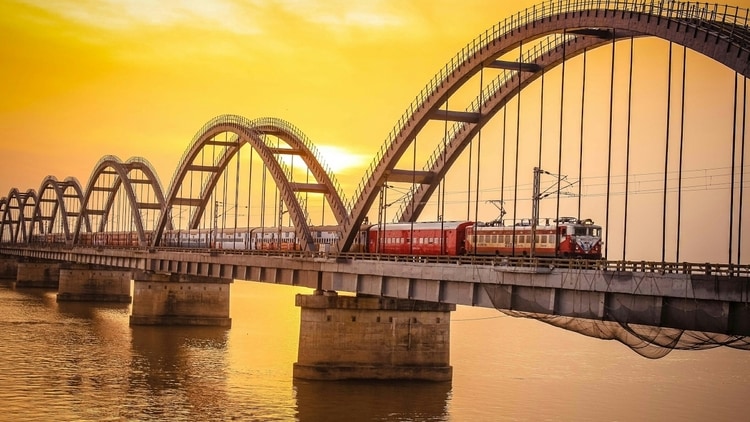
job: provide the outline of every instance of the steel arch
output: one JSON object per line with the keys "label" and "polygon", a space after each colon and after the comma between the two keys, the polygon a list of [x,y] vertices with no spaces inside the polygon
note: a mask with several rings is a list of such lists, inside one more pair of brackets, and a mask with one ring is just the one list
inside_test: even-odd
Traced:
{"label": "steel arch", "polygon": [[[280,153],[299,154],[313,175],[316,181],[322,185],[322,189],[338,224],[342,223],[348,216],[348,210],[346,204],[346,199],[334,175],[322,158],[316,147],[312,143],[307,136],[289,122],[277,118],[265,117],[252,120],[253,129],[258,132],[275,136],[281,138],[291,146],[291,151],[275,150]],[[303,187],[300,183],[298,187]]]}
{"label": "steel arch", "polygon": [[[287,205],[290,217],[294,224],[297,238],[305,250],[314,250],[314,241],[303,210],[295,193],[303,191],[306,187],[300,184],[293,184],[287,170],[275,155],[285,152],[268,147],[262,138],[263,133],[278,136],[291,143],[292,149],[298,149],[316,172],[325,173],[325,168],[318,162],[314,152],[305,137],[295,128],[282,120],[267,118],[251,120],[235,115],[222,115],[211,120],[200,129],[182,158],[179,166],[172,179],[166,203],[169,208],[175,205],[190,205],[198,208],[190,223],[190,227],[195,228],[200,223],[200,219],[205,210],[211,193],[230,160],[239,150],[244,143],[250,144],[263,160],[280,191],[283,202]],[[222,144],[226,149],[215,165],[201,169],[211,173],[198,199],[178,198],[179,189],[191,168],[191,164],[206,144]],[[335,179],[326,176],[323,181],[327,197],[333,206],[343,209],[343,204],[336,188]],[[163,214],[153,240],[153,245],[158,245],[169,217]],[[229,141],[218,141],[212,140],[217,134],[231,132],[237,137]]]}
{"label": "steel arch", "polygon": [[[134,157],[122,162],[117,156],[105,156],[98,162],[93,170],[83,197],[81,208],[81,215],[78,220],[74,234],[73,243],[77,242],[80,233],[82,221],[87,220],[90,227],[90,216],[94,214],[101,214],[102,218],[96,230],[100,232],[104,230],[117,193],[121,186],[125,189],[125,193],[131,206],[134,211],[133,218],[138,236],[140,246],[148,246],[148,243],[141,214],[143,209],[155,209],[161,211],[160,220],[166,208],[161,185],[151,165],[144,158]],[[109,193],[103,210],[88,209],[90,199],[96,185],[98,178],[104,174],[112,174],[107,171],[113,171],[118,176],[111,187],[107,189]],[[129,178],[129,173],[134,170],[141,170],[147,178],[145,182],[149,184],[154,191],[157,203],[138,202],[133,188],[134,180]]]}
{"label": "steel arch", "polygon": [[8,202],[7,197],[1,197],[0,200],[0,243],[3,242],[3,238],[4,232],[6,225],[5,219],[6,213],[8,206]]}
{"label": "steel arch", "polygon": [[[10,230],[10,243],[19,243],[19,235],[22,242],[27,242],[30,234],[31,230],[26,231],[26,222],[25,209],[30,206],[35,207],[37,200],[36,192],[31,188],[22,194],[18,189],[13,188],[5,199],[4,204],[4,208],[0,228],[8,226]],[[13,210],[16,210],[17,215],[17,219],[13,219]],[[29,199],[34,201],[29,205]],[[3,236],[3,232],[0,232],[0,236]]]}
{"label": "steel arch", "polygon": [[[70,219],[75,218],[76,220],[82,216],[81,209],[84,195],[80,184],[77,179],[73,177],[69,177],[62,181],[58,181],[55,177],[50,175],[44,179],[38,191],[38,201],[33,214],[32,229],[35,223],[38,223],[42,234],[50,234],[54,225],[55,220],[59,212],[62,219],[62,226],[65,238],[66,245],[73,245],[73,240],[72,231],[70,225]],[[65,205],[65,198],[74,198],[78,200],[79,208],[79,212],[70,212]],[[45,202],[54,202],[50,215],[44,215],[40,205]],[[44,200],[44,194],[48,189],[54,192],[55,198],[51,200]],[[87,218],[83,223],[86,225],[86,229],[90,232],[90,223]],[[44,221],[48,222],[47,230],[44,229]],[[74,193],[71,195],[66,193],[70,188]]]}
{"label": "steel arch", "polygon": [[[584,38],[589,37],[655,36],[690,48],[725,65],[746,77],[750,75],[750,31],[748,27],[748,11],[736,7],[667,1],[637,2],[613,0],[571,0],[546,2],[509,17],[486,31],[464,48],[436,74],[407,109],[376,156],[353,198],[354,204],[349,218],[343,226],[344,236],[339,243],[339,250],[347,250],[352,244],[358,229],[372,205],[382,185],[422,128],[432,119],[463,121],[474,127],[473,132],[478,131],[507,100],[496,102],[490,109],[488,103],[473,113],[442,111],[438,110],[447,99],[483,67],[496,67],[507,68],[507,64],[498,64],[497,58],[523,45],[546,36],[563,33],[581,40],[577,45],[585,45]],[[433,163],[432,168],[420,175],[433,191],[439,182],[436,172],[441,168]],[[543,69],[534,70],[518,62],[518,73],[531,71],[532,75],[540,75]],[[454,144],[452,154],[458,154],[463,149],[462,142],[472,138],[464,136]],[[445,157],[445,164],[452,163],[457,157]],[[413,220],[417,213],[401,220]],[[580,53],[585,47],[573,50]],[[554,60],[547,65],[554,66]]]}

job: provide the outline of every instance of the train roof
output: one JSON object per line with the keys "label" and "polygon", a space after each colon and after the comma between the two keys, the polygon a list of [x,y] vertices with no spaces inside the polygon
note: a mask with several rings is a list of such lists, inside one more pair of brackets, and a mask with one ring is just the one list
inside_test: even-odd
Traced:
{"label": "train roof", "polygon": [[[438,221],[439,222],[416,222],[412,223],[408,222],[404,223],[389,223],[385,225],[385,230],[411,230],[412,228],[415,230],[451,230],[475,224],[470,221],[446,221],[442,222]],[[379,229],[378,225],[373,225],[369,230],[377,230]]]}

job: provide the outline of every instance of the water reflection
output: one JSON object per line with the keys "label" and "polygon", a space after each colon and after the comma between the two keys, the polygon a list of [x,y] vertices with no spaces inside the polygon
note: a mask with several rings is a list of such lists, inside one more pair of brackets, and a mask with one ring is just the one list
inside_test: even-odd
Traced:
{"label": "water reflection", "polygon": [[294,380],[297,405],[297,417],[300,422],[315,421],[349,421],[353,420],[372,421],[384,420],[395,421],[445,421],[449,419],[447,406],[451,393],[451,382],[436,383],[432,382],[398,381],[318,381]]}
{"label": "water reflection", "polygon": [[139,402],[132,417],[139,419],[165,417],[189,420],[194,419],[204,420],[222,417],[226,395],[226,367],[227,329],[218,327],[169,327],[135,326],[131,330],[132,357],[130,364],[128,387],[129,392],[135,396],[148,398],[146,402]]}
{"label": "water reflection", "polygon": [[103,314],[111,313],[122,313],[128,316],[130,305],[125,303],[86,302],[56,302],[57,311],[66,317],[84,319],[95,321]]}

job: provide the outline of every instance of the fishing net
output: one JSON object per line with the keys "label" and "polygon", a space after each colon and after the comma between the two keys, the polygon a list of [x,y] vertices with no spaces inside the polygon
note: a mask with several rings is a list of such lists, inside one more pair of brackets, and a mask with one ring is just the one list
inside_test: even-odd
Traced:
{"label": "fishing net", "polygon": [[640,355],[652,359],[662,358],[673,350],[702,350],[723,346],[750,351],[750,337],[729,335],[685,330],[680,329],[614,322],[512,311],[499,309],[502,313],[515,317],[531,318],[561,328],[599,339],[619,341]]}

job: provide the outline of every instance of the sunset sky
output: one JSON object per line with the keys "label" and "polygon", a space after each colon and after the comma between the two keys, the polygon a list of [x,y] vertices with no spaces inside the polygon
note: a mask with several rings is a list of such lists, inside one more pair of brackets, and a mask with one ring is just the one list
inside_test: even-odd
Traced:
{"label": "sunset sky", "polygon": [[[136,156],[150,160],[165,187],[190,141],[203,124],[219,114],[237,114],[250,119],[276,116],[297,126],[319,147],[336,172],[345,194],[350,196],[373,156],[408,105],[441,67],[468,43],[491,26],[538,1],[467,0],[459,3],[451,0],[374,1],[238,0],[189,1],[101,0],[7,0],[0,3],[0,27],[5,41],[0,43],[2,94],[0,98],[0,196],[6,196],[11,188],[38,189],[45,176],[76,177],[84,187],[98,159],[111,154],[123,160]],[[702,181],[711,190],[707,168],[722,168],[722,177],[728,178],[732,72],[690,57],[688,93],[695,105],[688,112],[689,133],[697,144],[707,148],[706,138],[723,145],[715,163],[702,152],[693,152],[689,170],[705,172]],[[638,42],[636,79],[641,85],[633,101],[639,122],[664,112],[666,61],[666,43]],[[664,130],[640,123],[639,129],[657,138],[652,141],[637,133],[645,153],[635,151],[634,157],[654,158],[653,166],[642,173],[662,168],[664,159],[651,153],[650,142],[662,142]],[[589,78],[605,91],[609,85],[609,68],[589,71]],[[539,90],[530,89],[524,104],[533,106],[525,118],[538,127],[538,112],[533,109]],[[596,140],[606,139],[606,117],[600,117],[588,126]],[[626,74],[618,70],[618,96],[625,99]],[[596,91],[589,100],[606,108],[606,95]],[[617,57],[622,69],[627,69],[627,42]],[[619,137],[625,133],[623,105],[619,105]],[[586,150],[604,157],[606,141]],[[591,55],[593,61],[609,60],[607,51]],[[705,101],[710,94],[720,89],[716,105]],[[484,156],[497,160],[497,144],[494,151],[483,149]],[[497,211],[485,204],[482,219]],[[696,222],[715,213],[705,208]],[[750,0],[736,0],[733,4],[748,8]],[[648,89],[661,89],[657,98]],[[544,135],[556,137],[556,128]],[[557,121],[548,114],[545,123]],[[662,88],[648,88],[658,82]]]}
{"label": "sunset sky", "polygon": [[[352,165],[365,166],[411,100],[445,62],[483,30],[533,1],[520,1],[509,4],[486,0],[469,0],[456,7],[455,1],[338,1],[260,0],[173,1],[155,2],[139,0],[11,0],[0,3],[0,28],[6,41],[0,44],[2,92],[0,99],[0,131],[4,134],[0,146],[0,196],[5,196],[12,187],[37,189],[45,176],[76,177],[85,184],[95,163],[105,155],[146,157],[166,184],[194,133],[213,116],[230,113],[252,118],[271,116],[285,119],[300,128],[320,147],[345,147]],[[361,167],[350,172],[359,181]]]}

